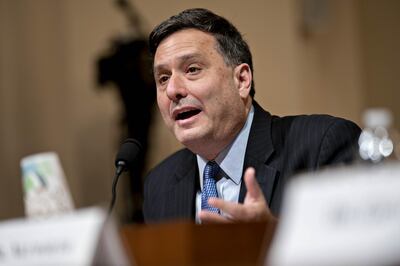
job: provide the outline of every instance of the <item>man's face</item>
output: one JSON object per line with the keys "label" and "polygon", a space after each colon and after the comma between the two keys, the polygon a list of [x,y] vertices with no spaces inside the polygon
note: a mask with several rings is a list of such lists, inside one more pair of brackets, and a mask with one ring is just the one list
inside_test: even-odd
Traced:
{"label": "man's face", "polygon": [[243,75],[250,75],[251,84],[251,73],[246,64],[235,67],[228,66],[217,49],[217,43],[213,35],[194,29],[185,29],[174,33],[163,40],[156,50],[154,61],[154,72],[157,89],[157,100],[160,111],[167,126],[174,134],[177,140],[194,152],[206,157],[213,156],[232,141],[243,125],[246,119],[249,88],[243,89],[244,85],[250,87],[243,79]]}

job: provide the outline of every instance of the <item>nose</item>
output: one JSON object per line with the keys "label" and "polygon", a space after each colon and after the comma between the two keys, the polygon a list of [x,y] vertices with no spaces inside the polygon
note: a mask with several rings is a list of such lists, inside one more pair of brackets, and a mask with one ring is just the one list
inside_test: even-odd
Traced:
{"label": "nose", "polygon": [[170,76],[166,90],[168,98],[172,101],[177,102],[181,99],[187,96],[187,92],[186,88],[182,79],[179,75],[174,75],[174,74]]}

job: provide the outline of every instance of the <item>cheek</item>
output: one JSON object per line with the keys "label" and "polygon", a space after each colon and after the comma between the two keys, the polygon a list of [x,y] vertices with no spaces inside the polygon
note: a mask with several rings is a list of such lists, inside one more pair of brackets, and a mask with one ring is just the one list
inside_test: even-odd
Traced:
{"label": "cheek", "polygon": [[236,91],[234,86],[232,83],[234,82],[226,82],[230,79],[226,79],[226,80],[219,82],[219,84],[218,89],[214,92],[213,99],[219,106],[224,105],[228,103],[227,107],[230,103],[234,102],[239,95],[238,91]]}
{"label": "cheek", "polygon": [[162,115],[165,116],[169,114],[169,102],[166,98],[166,97],[161,96],[157,95],[157,101],[158,107]]}

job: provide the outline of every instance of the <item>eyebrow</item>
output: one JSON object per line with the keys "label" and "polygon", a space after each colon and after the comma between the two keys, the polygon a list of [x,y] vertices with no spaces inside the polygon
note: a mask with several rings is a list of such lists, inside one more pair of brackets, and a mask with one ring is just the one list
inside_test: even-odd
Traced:
{"label": "eyebrow", "polygon": [[[196,52],[192,53],[191,53],[180,55],[182,56],[177,57],[177,59],[179,62],[179,64],[183,64],[182,63],[187,61],[193,58],[200,57],[201,57],[201,54]],[[153,71],[156,75],[157,74],[162,70],[166,68],[167,68],[167,64],[158,64],[153,67]]]}

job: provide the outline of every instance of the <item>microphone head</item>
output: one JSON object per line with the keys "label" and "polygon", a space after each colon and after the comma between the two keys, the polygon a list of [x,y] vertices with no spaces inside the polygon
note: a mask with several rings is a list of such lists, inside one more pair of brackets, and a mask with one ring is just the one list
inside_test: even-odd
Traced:
{"label": "microphone head", "polygon": [[132,165],[138,156],[142,147],[140,143],[136,140],[131,138],[127,138],[122,144],[118,152],[116,157],[115,164],[116,167],[123,166],[125,170],[126,169],[128,169],[133,166]]}

